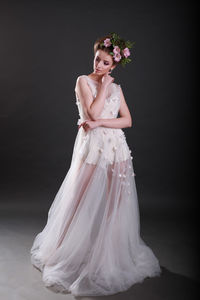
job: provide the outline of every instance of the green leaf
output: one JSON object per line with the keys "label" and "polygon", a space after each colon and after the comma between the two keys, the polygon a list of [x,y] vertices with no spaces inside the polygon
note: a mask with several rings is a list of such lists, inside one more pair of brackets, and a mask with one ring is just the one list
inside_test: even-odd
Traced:
{"label": "green leaf", "polygon": [[130,42],[129,40],[127,41],[126,42],[126,47],[128,48],[132,48],[135,43],[136,42]]}

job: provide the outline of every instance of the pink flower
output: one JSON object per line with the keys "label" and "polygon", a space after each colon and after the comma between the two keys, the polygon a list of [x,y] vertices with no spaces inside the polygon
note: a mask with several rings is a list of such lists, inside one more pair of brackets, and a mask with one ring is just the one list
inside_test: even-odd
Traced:
{"label": "pink flower", "polygon": [[120,48],[117,46],[115,46],[113,50],[114,53],[116,54],[120,54]]}
{"label": "pink flower", "polygon": [[108,38],[104,40],[104,44],[106,48],[107,47],[111,46],[111,43],[109,38]]}
{"label": "pink flower", "polygon": [[116,52],[118,53],[115,53],[113,57],[114,57],[114,60],[118,62],[119,61],[121,60],[121,56],[120,53]]}
{"label": "pink flower", "polygon": [[129,56],[130,56],[130,52],[128,48],[124,48],[126,49],[123,49],[122,53],[123,51],[123,53],[126,58]]}

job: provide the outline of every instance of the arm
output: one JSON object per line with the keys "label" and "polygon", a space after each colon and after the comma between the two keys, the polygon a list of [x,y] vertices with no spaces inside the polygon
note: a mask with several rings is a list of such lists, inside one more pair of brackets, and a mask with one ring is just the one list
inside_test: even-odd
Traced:
{"label": "arm", "polygon": [[119,110],[120,116],[119,118],[105,119],[98,119],[99,126],[111,128],[121,128],[132,127],[132,120],[130,112],[125,100],[121,87],[120,88],[120,108]]}
{"label": "arm", "polygon": [[76,85],[79,98],[82,104],[84,112],[91,120],[96,121],[98,117],[103,109],[105,101],[107,91],[107,87],[103,84],[101,84],[96,97],[93,101],[93,96],[90,88],[88,85],[87,80],[83,77],[79,77],[77,81],[77,85]]}

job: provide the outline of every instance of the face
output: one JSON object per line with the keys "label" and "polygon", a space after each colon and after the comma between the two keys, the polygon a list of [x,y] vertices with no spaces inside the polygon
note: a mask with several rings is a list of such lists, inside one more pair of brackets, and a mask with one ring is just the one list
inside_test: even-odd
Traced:
{"label": "face", "polygon": [[112,56],[104,51],[100,49],[96,52],[94,59],[93,65],[94,71],[95,74],[102,75],[102,76],[110,70],[112,66],[112,71],[115,66],[111,65],[113,64]]}

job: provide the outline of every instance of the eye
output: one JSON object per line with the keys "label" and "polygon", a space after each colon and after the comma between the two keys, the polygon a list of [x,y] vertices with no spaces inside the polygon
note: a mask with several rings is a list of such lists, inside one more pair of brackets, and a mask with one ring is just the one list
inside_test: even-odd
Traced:
{"label": "eye", "polygon": [[109,63],[105,62],[104,63],[105,65],[109,65]]}

